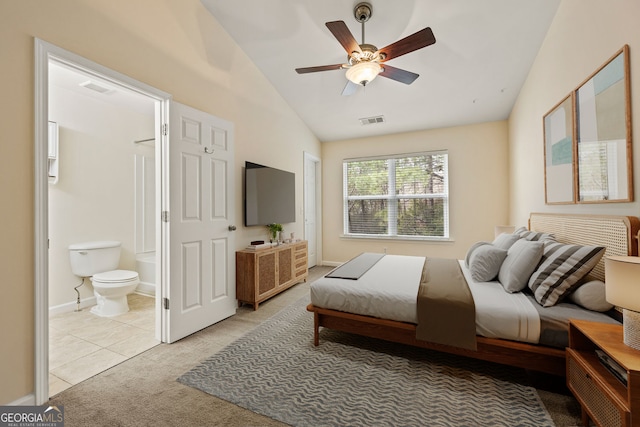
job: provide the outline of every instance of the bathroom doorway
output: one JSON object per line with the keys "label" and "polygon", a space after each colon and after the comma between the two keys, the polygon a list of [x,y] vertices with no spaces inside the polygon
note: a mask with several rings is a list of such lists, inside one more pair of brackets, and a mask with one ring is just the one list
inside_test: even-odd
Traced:
{"label": "bathroom doorway", "polygon": [[[159,279],[155,297],[135,294],[129,302],[132,311],[119,319],[90,316],[87,307],[91,305],[94,297],[87,280],[71,275],[68,253],[68,244],[103,239],[116,240],[123,242],[119,268],[135,269],[136,233],[134,224],[136,190],[135,167],[153,171],[152,180],[159,178],[161,146],[154,141],[164,142],[161,127],[167,120],[170,95],[36,38],[35,174],[35,302],[36,341],[35,346],[35,404],[44,404],[50,397],[50,360],[52,371],[64,364],[57,356],[70,354],[83,357],[92,354],[98,359],[65,361],[70,365],[67,387],[99,372],[98,364],[103,364],[102,371],[141,351],[142,347],[159,344],[162,331],[161,307],[162,287]],[[62,69],[59,79],[78,79],[65,71],[73,71],[82,75],[83,80],[65,88],[54,88],[49,79]],[[56,97],[81,106],[62,113],[58,119],[49,111]],[[160,213],[161,201],[157,196],[145,208]],[[118,100],[128,99],[125,114],[112,105]],[[50,295],[50,276],[58,279],[60,288]],[[150,152],[155,159],[139,161],[137,154]],[[109,97],[99,100],[83,90],[88,89]],[[151,235],[160,236],[160,224],[153,224]],[[123,124],[122,116],[139,118]],[[50,315],[63,317],[66,313],[71,319],[50,319]],[[50,191],[57,191],[55,202],[50,200]],[[112,150],[112,145],[120,143],[119,150]],[[62,345],[63,351],[56,351],[55,345]],[[141,339],[142,330],[147,332],[147,338]],[[143,239],[148,249],[149,235]],[[90,123],[98,123],[92,131]],[[61,87],[68,83],[58,82]]]}
{"label": "bathroom doorway", "polygon": [[[63,62],[49,59],[49,176],[48,199],[49,235],[49,395],[54,395],[158,344],[155,328],[155,227],[155,100]],[[140,282],[134,292],[128,294],[129,312],[117,316],[101,317],[90,311],[97,303],[90,278],[80,278],[71,271],[68,246],[104,240],[121,242],[119,263],[116,269],[138,272]]]}
{"label": "bathroom doorway", "polygon": [[[34,131],[35,183],[35,236],[34,240],[35,286],[35,349],[34,354],[35,404],[43,404],[49,399],[49,264],[51,248],[58,244],[50,240],[49,223],[56,219],[50,218],[49,195],[50,179],[61,183],[70,172],[61,167],[65,160],[60,157],[56,176],[56,159],[49,150],[49,63],[60,63],[119,88],[124,88],[154,101],[155,206],[155,258],[156,286],[154,326],[156,340],[171,343],[234,314],[236,309],[234,264],[235,238],[234,128],[233,123],[173,101],[169,94],[41,40],[35,38],[35,126]],[[129,174],[130,186],[111,188],[107,186],[125,174],[120,167],[96,168],[83,171],[80,180],[91,177],[98,178],[84,193],[94,197],[87,216],[127,203],[123,199],[112,201],[110,193],[133,187],[134,173]],[[132,235],[131,231],[120,234],[120,227],[108,227],[122,220],[106,216],[100,223],[77,221],[72,226],[83,232],[82,237],[98,230],[118,237],[106,239],[125,240]],[[88,154],[66,161],[74,168],[91,157],[106,161],[111,153],[104,149],[116,138],[110,137]],[[110,214],[133,219],[135,208],[117,208]],[[151,137],[126,136],[127,149]],[[124,256],[132,264],[136,245],[125,245]],[[180,169],[184,159],[193,164],[207,164],[202,168]],[[62,253],[68,250],[67,242],[58,248]],[[69,263],[69,259],[62,255],[60,265]],[[57,210],[62,215],[72,214],[69,210]],[[110,126],[116,126],[116,120],[106,120]],[[75,302],[66,302],[67,308],[73,308]],[[76,277],[77,287],[84,288]],[[192,225],[187,228],[181,225],[187,222]],[[202,271],[208,273],[199,275],[194,272]]]}

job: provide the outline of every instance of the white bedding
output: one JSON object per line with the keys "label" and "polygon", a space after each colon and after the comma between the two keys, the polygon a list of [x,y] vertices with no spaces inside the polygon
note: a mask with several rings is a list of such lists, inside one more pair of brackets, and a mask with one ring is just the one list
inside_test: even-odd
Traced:
{"label": "white bedding", "polygon": [[386,255],[357,280],[330,278],[324,277],[312,283],[310,287],[311,303],[316,306],[352,313],[406,322],[417,323],[416,302],[425,257]]}
{"label": "white bedding", "polygon": [[[425,257],[386,255],[357,280],[337,279],[323,277],[311,284],[311,303],[316,306],[352,313],[405,322],[417,323],[417,295]],[[485,337],[509,339],[531,343],[537,343],[540,335],[540,322],[538,312],[527,297],[521,293],[507,293],[498,281],[477,283],[472,280],[464,262],[460,261],[462,270],[471,290],[476,305],[476,326],[477,334]]]}
{"label": "white bedding", "polygon": [[538,343],[540,335],[540,318],[538,312],[523,292],[508,293],[498,281],[484,282],[474,282],[469,271],[464,265],[464,261],[460,261],[461,268],[473,296],[476,310],[476,333],[481,336],[492,338],[499,338],[531,343]]}

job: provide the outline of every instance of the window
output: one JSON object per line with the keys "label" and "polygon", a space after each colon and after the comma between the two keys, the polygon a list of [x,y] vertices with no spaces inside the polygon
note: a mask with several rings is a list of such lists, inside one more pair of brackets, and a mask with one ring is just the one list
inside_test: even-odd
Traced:
{"label": "window", "polygon": [[449,237],[448,216],[448,154],[443,151],[400,155],[383,158],[353,159],[345,160],[343,164],[344,208],[344,234],[350,236],[358,236],[444,239]]}

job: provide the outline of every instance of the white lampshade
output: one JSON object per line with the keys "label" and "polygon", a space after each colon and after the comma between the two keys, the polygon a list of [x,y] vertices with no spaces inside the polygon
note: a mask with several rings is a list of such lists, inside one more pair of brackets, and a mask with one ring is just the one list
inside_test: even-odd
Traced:
{"label": "white lampshade", "polygon": [[375,62],[360,62],[347,69],[346,74],[347,79],[356,84],[360,84],[364,86],[373,80],[374,80],[381,71],[381,67],[379,63]]}
{"label": "white lampshade", "polygon": [[606,300],[613,305],[623,308],[624,343],[629,346],[640,350],[640,258],[631,256],[613,256],[605,258],[605,284]]}
{"label": "white lampshade", "polygon": [[610,303],[620,307],[640,312],[640,257],[628,256],[610,256],[605,259],[605,278],[606,300]]}

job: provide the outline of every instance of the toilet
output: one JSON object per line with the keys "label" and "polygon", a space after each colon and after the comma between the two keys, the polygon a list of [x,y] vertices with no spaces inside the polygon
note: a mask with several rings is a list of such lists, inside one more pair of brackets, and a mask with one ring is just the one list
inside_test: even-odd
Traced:
{"label": "toilet", "polygon": [[116,316],[128,312],[129,308],[126,296],[134,291],[139,282],[138,272],[117,269],[119,262],[121,246],[121,241],[94,241],[69,245],[71,269],[76,276],[83,277],[90,277],[98,304],[92,308],[91,312],[99,316],[106,317]]}

